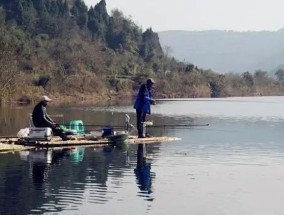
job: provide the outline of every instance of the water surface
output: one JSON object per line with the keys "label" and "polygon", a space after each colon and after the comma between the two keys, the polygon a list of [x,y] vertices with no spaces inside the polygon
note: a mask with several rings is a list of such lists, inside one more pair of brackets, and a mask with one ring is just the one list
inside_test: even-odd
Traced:
{"label": "water surface", "polygon": [[[72,148],[61,150],[33,150],[28,152],[0,154],[0,214],[165,214],[236,215],[280,215],[284,214],[284,156],[283,132],[284,126],[284,97],[256,97],[252,98],[196,99],[161,101],[152,108],[153,114],[147,118],[153,121],[154,125],[171,124],[189,124],[197,126],[183,127],[171,127],[149,128],[148,132],[155,136],[165,135],[179,137],[180,141],[147,145],[135,145],[119,148]],[[123,125],[125,114],[129,114],[132,122],[135,126],[135,114],[130,103],[129,105],[95,107],[91,106],[63,107],[49,107],[49,113],[65,115],[57,120],[65,124],[74,119],[82,119],[85,124],[108,125]],[[0,109],[1,135],[14,135],[19,129],[28,125],[28,117],[33,107],[2,108]],[[89,130],[101,130],[99,126],[89,126]]]}

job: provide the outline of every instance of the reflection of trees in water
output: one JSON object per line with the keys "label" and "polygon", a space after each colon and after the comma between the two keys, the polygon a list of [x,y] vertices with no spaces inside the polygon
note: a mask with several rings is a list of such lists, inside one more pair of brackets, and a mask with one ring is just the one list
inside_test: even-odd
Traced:
{"label": "reflection of trees in water", "polygon": [[30,181],[29,176],[29,172],[28,165],[23,165],[23,164],[19,157],[17,157],[13,154],[9,153],[10,154],[1,154],[0,171],[0,214],[28,214],[29,210],[29,206],[27,205],[32,205],[37,198],[34,194]]}
{"label": "reflection of trees in water", "polygon": [[25,107],[21,107],[13,108],[4,106],[0,106],[0,123],[1,127],[0,131],[0,135],[4,136],[5,135],[16,135],[16,134],[20,129],[28,126],[29,118],[29,113],[32,111],[30,111]]}
{"label": "reflection of trees in water", "polygon": [[[74,162],[69,161],[74,159],[64,155],[63,158],[68,158],[69,159],[62,159],[62,158],[56,159],[53,158],[52,164],[45,166],[38,165],[34,168],[42,168],[34,176],[33,180],[35,180],[38,184],[33,183],[37,189],[42,187],[41,191],[43,198],[48,193],[53,192],[48,199],[41,199],[45,202],[52,201],[54,205],[60,206],[62,201],[66,203],[68,196],[73,196],[75,191],[77,196],[71,197],[77,199],[75,205],[80,205],[84,198],[82,196],[87,188],[89,193],[88,201],[102,204],[109,200],[107,196],[108,189],[107,185],[108,177],[110,176],[122,179],[126,161],[126,153],[120,151],[116,149],[109,152],[104,152],[101,148],[96,150],[89,148],[85,150],[92,154],[86,159],[82,160],[78,165],[74,166]],[[59,194],[64,190],[64,196]],[[116,171],[110,171],[115,167]]]}
{"label": "reflection of trees in water", "polygon": [[[9,213],[12,214],[30,214],[34,209],[38,212],[42,213],[50,211],[44,205],[47,203],[52,202],[54,209],[60,211],[63,206],[60,206],[62,196],[61,191],[67,192],[63,195],[72,196],[74,189],[78,189],[83,192],[84,191],[84,187],[83,183],[76,183],[77,181],[81,181],[85,179],[84,171],[80,171],[80,165],[77,163],[83,160],[79,156],[85,154],[80,150],[84,149],[76,148],[78,149],[46,150],[29,150],[26,154],[22,154],[21,159],[26,160],[28,165],[25,165],[25,172],[21,175],[25,180],[32,179],[32,183],[29,181],[18,181],[18,183],[14,183],[12,190],[16,190],[20,189],[25,198],[8,194],[7,197],[11,196],[16,201],[13,203],[18,205],[22,202],[27,202],[21,206],[21,210],[27,212],[19,213]],[[15,209],[7,207],[2,211],[7,211],[7,209],[14,211]],[[74,165],[79,167],[74,169]],[[10,178],[6,174],[5,178]],[[78,156],[76,152],[80,152]],[[24,166],[22,164],[18,166]]]}
{"label": "reflection of trees in water", "polygon": [[88,187],[89,197],[88,195],[88,200],[93,203],[97,204],[103,204],[110,200],[113,194],[109,193],[115,186],[116,189],[117,184],[109,183],[111,178],[117,180],[124,177],[125,169],[128,168],[128,152],[122,151],[116,147],[106,150],[102,148],[98,149],[92,151],[92,155],[86,161],[87,166],[88,170],[88,174],[86,178],[89,178],[85,182]]}
{"label": "reflection of trees in water", "polygon": [[[123,169],[124,169],[127,162],[126,156],[128,154],[117,149],[113,149],[111,150],[98,150],[94,151],[94,154],[88,162],[89,162],[90,169],[89,174],[90,179],[92,179],[92,182],[97,183],[102,185],[106,185],[107,180],[110,174],[114,177],[119,178],[123,177]],[[111,171],[110,173],[110,169],[114,167],[117,171]]]}

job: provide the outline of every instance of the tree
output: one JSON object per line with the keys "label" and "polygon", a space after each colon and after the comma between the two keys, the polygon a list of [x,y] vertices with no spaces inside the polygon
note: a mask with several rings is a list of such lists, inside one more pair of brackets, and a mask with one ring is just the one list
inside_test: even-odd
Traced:
{"label": "tree", "polygon": [[107,12],[105,0],[101,0],[95,7],[91,7],[88,12],[88,28],[91,32],[94,38],[95,37],[100,37],[104,42],[106,39],[106,35],[108,30],[109,20],[109,16]]}
{"label": "tree", "polygon": [[284,80],[284,70],[282,69],[277,70],[275,73],[275,75],[280,83],[281,82]]}
{"label": "tree", "polygon": [[59,4],[58,3],[60,2],[53,0],[50,2],[49,14],[53,16],[58,16],[59,14]]}
{"label": "tree", "polygon": [[36,12],[32,0],[19,0],[17,3],[17,8],[16,12],[18,16],[17,17],[17,21],[22,27],[31,29],[34,26],[36,18]]}
{"label": "tree", "polygon": [[136,25],[129,19],[125,17],[121,11],[117,10],[113,10],[109,22],[107,36],[107,40],[106,40],[109,47],[117,51],[124,52],[130,52],[135,55],[139,56],[139,47],[141,43],[142,39],[142,32],[140,28]]}
{"label": "tree", "polygon": [[0,63],[1,67],[0,72],[0,101],[6,98],[11,94],[13,93],[14,85],[15,87],[15,82],[17,75],[18,72],[15,63],[15,56],[13,44],[11,44],[11,41],[5,37],[5,32],[1,32],[0,35]]}
{"label": "tree", "polygon": [[185,72],[192,72],[194,68],[194,65],[192,64],[187,64],[185,70]]}
{"label": "tree", "polygon": [[88,8],[82,0],[75,0],[74,4],[71,10],[71,13],[74,17],[76,21],[76,22],[81,29],[85,27],[87,23],[88,15],[87,16]]}
{"label": "tree", "polygon": [[47,14],[47,10],[46,6],[45,2],[46,4],[45,0],[33,0],[33,4],[37,11],[40,17],[45,16]]}
{"label": "tree", "polygon": [[0,9],[0,28],[4,27],[5,23],[5,12],[3,8],[1,6]]}
{"label": "tree", "polygon": [[208,83],[211,91],[211,96],[212,98],[216,98],[222,96],[222,94],[224,90],[224,80],[225,76],[223,75],[217,75],[219,76],[215,76],[211,77]]}
{"label": "tree", "polygon": [[254,84],[254,79],[252,75],[248,72],[244,72],[241,76],[243,80],[245,85],[249,87],[252,87]]}
{"label": "tree", "polygon": [[163,56],[163,52],[160,44],[158,34],[153,32],[151,28],[148,28],[142,35],[142,44],[140,47],[140,53],[143,58],[147,61],[148,61],[155,57]]}
{"label": "tree", "polygon": [[254,83],[259,86],[266,86],[270,83],[273,81],[268,77],[268,75],[266,71],[258,70],[254,73]]}
{"label": "tree", "polygon": [[63,3],[63,0],[57,0],[58,4],[59,11],[59,15],[64,18],[68,18],[70,14],[68,13],[70,13],[69,9],[69,5],[67,1],[68,0],[65,0]]}

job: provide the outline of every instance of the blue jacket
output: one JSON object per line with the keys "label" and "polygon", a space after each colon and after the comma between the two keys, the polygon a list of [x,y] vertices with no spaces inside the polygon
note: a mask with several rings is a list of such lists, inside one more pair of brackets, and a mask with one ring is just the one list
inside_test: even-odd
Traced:
{"label": "blue jacket", "polygon": [[136,97],[135,103],[134,104],[134,108],[143,112],[146,113],[150,114],[151,112],[151,107],[150,109],[152,97],[151,96],[151,91],[147,88],[146,84],[142,84]]}

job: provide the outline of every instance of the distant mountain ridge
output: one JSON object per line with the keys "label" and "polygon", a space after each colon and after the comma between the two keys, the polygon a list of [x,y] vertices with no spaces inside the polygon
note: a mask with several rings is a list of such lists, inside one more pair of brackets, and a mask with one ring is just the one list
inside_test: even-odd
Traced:
{"label": "distant mountain ridge", "polygon": [[226,73],[231,72],[238,73],[242,73],[247,71],[251,72],[255,72],[255,70],[261,70],[270,72],[283,67],[284,59],[284,29],[275,32],[267,31],[255,31],[241,32],[216,30],[200,31],[168,31],[158,32],[160,41],[162,47],[170,47],[172,51],[171,55],[181,61],[192,63],[197,66],[206,69],[211,69],[216,72],[221,73]]}

